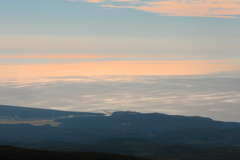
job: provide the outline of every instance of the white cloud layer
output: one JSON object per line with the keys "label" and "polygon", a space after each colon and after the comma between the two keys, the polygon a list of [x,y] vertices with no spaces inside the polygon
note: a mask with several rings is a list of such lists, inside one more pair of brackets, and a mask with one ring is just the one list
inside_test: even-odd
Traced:
{"label": "white cloud layer", "polygon": [[188,76],[176,77],[170,76],[166,77],[162,76],[113,76],[91,77],[79,77],[51,78],[39,81],[35,80],[27,82],[14,80],[10,81],[0,81],[0,104],[4,104],[30,107],[63,110],[76,111],[86,111],[91,112],[129,110],[143,112],[158,112],[162,113],[192,116],[201,116],[210,117],[217,120],[230,121],[236,121],[240,122],[240,93],[239,76]]}

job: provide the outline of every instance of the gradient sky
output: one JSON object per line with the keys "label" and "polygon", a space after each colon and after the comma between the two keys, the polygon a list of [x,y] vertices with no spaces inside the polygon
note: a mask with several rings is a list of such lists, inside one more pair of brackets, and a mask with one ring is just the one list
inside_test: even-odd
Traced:
{"label": "gradient sky", "polygon": [[[17,105],[32,107],[79,111],[124,110],[131,110],[145,112],[160,112],[170,114],[193,115],[207,116],[215,119],[229,121],[240,121],[240,92],[239,88],[240,56],[240,0],[103,0],[0,0],[0,104]],[[70,96],[64,99],[63,92]],[[28,101],[32,94],[36,97]],[[81,98],[73,96],[78,93]],[[108,104],[107,97],[111,99]],[[153,90],[157,93],[152,95]]]}

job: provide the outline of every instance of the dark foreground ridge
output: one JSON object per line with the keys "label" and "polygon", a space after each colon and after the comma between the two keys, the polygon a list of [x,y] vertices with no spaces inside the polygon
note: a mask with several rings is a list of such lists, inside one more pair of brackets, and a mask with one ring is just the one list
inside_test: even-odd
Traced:
{"label": "dark foreground ridge", "polygon": [[[151,160],[149,159],[156,160],[239,160],[240,154],[240,147],[198,147],[186,146],[177,144],[161,145],[146,146],[145,148],[138,147],[138,143],[130,145],[132,146],[125,148],[126,152],[120,154],[128,154],[128,155],[122,155],[118,154],[94,152],[79,152],[61,151],[57,151],[28,149],[6,146],[0,146],[0,159],[3,160]],[[125,145],[120,143],[127,143],[123,138],[119,144],[109,144],[114,151],[114,146],[116,151],[120,149],[120,152],[124,150],[120,148],[127,147]],[[136,152],[139,152],[137,156],[129,156],[129,151],[132,152],[132,155],[136,154]],[[101,148],[107,147],[105,144]]]}
{"label": "dark foreground ridge", "polygon": [[26,149],[8,146],[0,146],[0,159],[3,160],[148,160],[145,158],[130,156],[128,156],[116,154],[104,153],[84,152],[72,152],[56,151],[36,150],[30,149]]}

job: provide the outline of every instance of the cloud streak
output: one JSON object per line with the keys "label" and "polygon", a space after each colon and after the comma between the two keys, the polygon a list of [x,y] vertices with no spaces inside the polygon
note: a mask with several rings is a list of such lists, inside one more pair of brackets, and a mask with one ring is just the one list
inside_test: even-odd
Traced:
{"label": "cloud streak", "polygon": [[239,54],[240,46],[236,43],[238,39],[234,38],[221,39],[219,38],[190,38],[176,37],[142,38],[128,38],[86,37],[67,37],[35,36],[0,36],[0,59],[31,59],[29,58],[38,59],[90,59],[113,58],[122,58],[126,57],[133,58],[152,58],[152,60],[157,60],[154,58],[170,58],[168,59],[156,59],[159,60],[177,60],[185,58],[185,60],[203,59],[201,58],[219,59],[229,57],[230,59],[239,58]]}
{"label": "cloud streak", "polygon": [[124,58],[122,57],[129,58],[139,57],[144,58],[156,58],[160,57],[171,58],[192,57],[195,57],[193,56],[187,56],[169,55],[137,55],[129,54],[131,55],[124,54],[120,55],[114,54],[0,54],[0,59],[92,59],[111,58]]}
{"label": "cloud streak", "polygon": [[98,54],[100,55],[94,54],[87,55],[81,54],[0,54],[0,59],[76,59],[74,58],[83,59],[93,59],[106,58],[110,58],[125,57],[122,55],[106,55]]}
{"label": "cloud streak", "polygon": [[110,8],[132,8],[130,9],[140,10],[148,12],[157,13],[160,15],[165,16],[174,16],[195,17],[207,17],[230,18],[235,18],[240,15],[240,5],[239,1],[231,0],[165,0],[167,1],[157,0],[144,1],[138,0],[107,0],[103,1],[95,0],[88,0],[83,2],[97,3],[101,3],[102,8],[103,7]]}

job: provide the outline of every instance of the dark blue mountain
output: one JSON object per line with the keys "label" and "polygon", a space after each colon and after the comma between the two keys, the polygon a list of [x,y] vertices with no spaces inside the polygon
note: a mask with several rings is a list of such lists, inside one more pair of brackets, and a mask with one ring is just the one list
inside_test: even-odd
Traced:
{"label": "dark blue mountain", "polygon": [[146,114],[135,112],[115,112],[110,116],[94,116],[84,117],[70,118],[55,120],[61,123],[58,127],[63,128],[70,128],[93,129],[113,129],[136,130],[145,130],[162,131],[178,129],[191,129],[196,128],[217,129],[229,129],[237,127],[240,127],[240,123],[234,122],[229,122],[215,121],[209,118],[199,117],[193,117],[174,115],[169,115],[158,113],[150,113]]}

